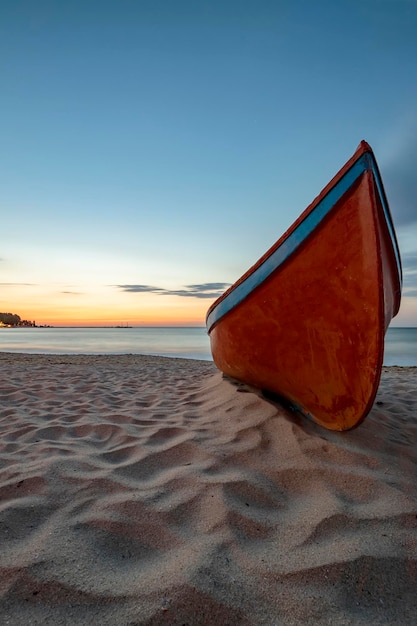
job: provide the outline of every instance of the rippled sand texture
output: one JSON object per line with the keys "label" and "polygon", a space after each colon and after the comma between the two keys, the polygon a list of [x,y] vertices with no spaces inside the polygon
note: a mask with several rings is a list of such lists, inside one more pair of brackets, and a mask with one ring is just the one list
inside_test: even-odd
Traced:
{"label": "rippled sand texture", "polygon": [[135,356],[88,357],[12,355],[0,354],[0,623],[5,624],[167,624],[171,625],[346,624],[417,624],[417,368],[385,368],[376,403],[370,415],[357,430],[342,434],[328,432],[287,411],[244,386],[222,378],[210,362]]}

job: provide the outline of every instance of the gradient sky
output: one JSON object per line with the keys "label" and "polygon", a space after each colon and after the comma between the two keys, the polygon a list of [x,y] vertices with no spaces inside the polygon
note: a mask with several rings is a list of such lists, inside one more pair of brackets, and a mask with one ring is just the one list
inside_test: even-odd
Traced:
{"label": "gradient sky", "polygon": [[392,325],[417,326],[417,0],[343,0],[339,2],[288,0],[74,0],[70,2],[16,0],[1,3],[0,12],[0,284],[0,311],[16,313],[39,324],[168,324],[203,325],[207,308],[216,297],[262,255],[308,205],[365,138],[373,147],[383,178],[399,240],[404,270],[404,288],[401,312]]}

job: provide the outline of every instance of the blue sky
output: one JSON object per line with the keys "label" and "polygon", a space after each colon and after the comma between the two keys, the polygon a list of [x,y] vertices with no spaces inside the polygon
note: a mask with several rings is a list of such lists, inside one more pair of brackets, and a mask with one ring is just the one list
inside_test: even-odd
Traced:
{"label": "blue sky", "polygon": [[204,324],[205,311],[215,296],[236,279],[283,233],[354,151],[361,139],[366,139],[374,149],[384,181],[402,253],[405,280],[401,313],[392,325],[417,325],[417,1],[413,0],[279,1],[175,1],[81,1],[63,2],[16,0],[0,7],[0,135],[1,281],[0,310],[16,312],[39,323],[80,323],[159,322]]}

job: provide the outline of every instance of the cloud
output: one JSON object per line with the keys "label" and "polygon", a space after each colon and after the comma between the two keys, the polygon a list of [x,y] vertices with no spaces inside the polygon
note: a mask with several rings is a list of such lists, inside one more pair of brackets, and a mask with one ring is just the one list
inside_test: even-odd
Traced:
{"label": "cloud", "polygon": [[413,253],[409,253],[402,255],[403,279],[403,296],[407,297],[410,296],[417,296],[417,252]]}
{"label": "cloud", "polygon": [[5,283],[0,283],[0,286],[36,286],[36,284],[34,283],[21,283],[19,282],[15,283],[11,282],[7,283],[7,282]]}
{"label": "cloud", "polygon": [[117,285],[117,287],[123,291],[131,293],[143,293],[147,292],[154,293],[159,293],[163,294],[166,290],[156,287],[149,285]]}
{"label": "cloud", "polygon": [[410,131],[406,139],[400,142],[400,145],[396,151],[395,155],[384,168],[383,178],[394,220],[396,226],[401,226],[411,224],[417,222],[417,206],[416,202],[417,194],[417,124]]}
{"label": "cloud", "polygon": [[401,258],[402,260],[403,270],[404,272],[411,271],[417,272],[417,251],[411,251],[406,253],[402,254]]}
{"label": "cloud", "polygon": [[118,288],[123,291],[129,293],[153,293],[159,295],[174,295],[184,297],[211,298],[211,299],[219,297],[230,284],[228,283],[203,283],[184,286],[182,289],[175,290],[162,288],[150,285],[137,285],[133,284],[123,285],[117,285]]}

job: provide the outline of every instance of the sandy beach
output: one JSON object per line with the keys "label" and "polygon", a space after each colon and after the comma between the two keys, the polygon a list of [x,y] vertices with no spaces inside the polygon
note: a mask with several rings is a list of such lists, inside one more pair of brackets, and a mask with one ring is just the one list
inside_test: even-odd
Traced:
{"label": "sandy beach", "polygon": [[55,356],[0,353],[0,623],[9,625],[64,624],[170,625],[417,624],[417,368],[385,367],[375,405],[363,425],[347,433],[333,433],[320,428],[242,384],[223,378],[211,362],[132,355],[114,356]]}

